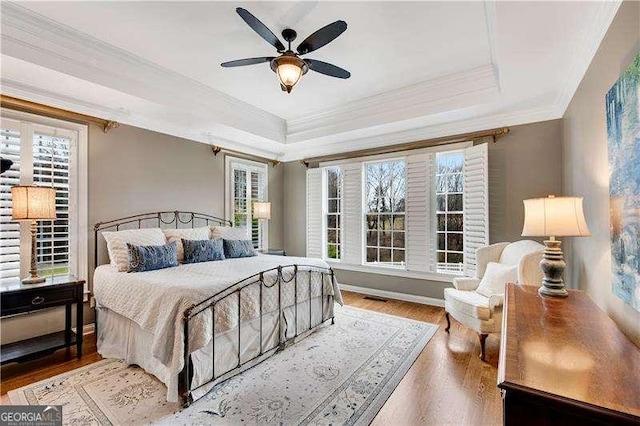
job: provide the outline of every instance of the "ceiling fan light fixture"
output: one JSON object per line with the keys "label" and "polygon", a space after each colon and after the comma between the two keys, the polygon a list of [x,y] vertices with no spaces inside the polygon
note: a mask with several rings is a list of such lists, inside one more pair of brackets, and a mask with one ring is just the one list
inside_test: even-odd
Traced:
{"label": "ceiling fan light fixture", "polygon": [[290,55],[285,55],[275,58],[272,62],[272,68],[276,73],[281,84],[286,89],[287,93],[290,93],[293,87],[298,83],[301,78],[308,70],[308,65],[301,59],[296,56]]}

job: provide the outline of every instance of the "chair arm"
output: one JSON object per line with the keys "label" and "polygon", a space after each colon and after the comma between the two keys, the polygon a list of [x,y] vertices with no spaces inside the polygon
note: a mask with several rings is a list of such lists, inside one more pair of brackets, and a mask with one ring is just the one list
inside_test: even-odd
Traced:
{"label": "chair arm", "polygon": [[518,284],[523,284],[538,285],[542,282],[543,274],[540,265],[544,250],[538,250],[524,255],[520,260],[518,264]]}
{"label": "chair arm", "polygon": [[486,270],[486,267],[489,262],[499,262],[501,254],[506,246],[510,244],[509,242],[500,242],[502,243],[497,243],[486,246],[479,247],[476,251],[476,278],[480,279],[483,277]]}
{"label": "chair arm", "polygon": [[499,306],[502,306],[504,302],[504,293],[500,293],[502,294],[495,294],[490,296],[489,299],[489,304],[490,310],[493,314],[494,309]]}
{"label": "chair arm", "polygon": [[481,280],[476,278],[464,277],[458,277],[453,279],[453,284],[456,289],[466,291],[472,291],[476,290]]}

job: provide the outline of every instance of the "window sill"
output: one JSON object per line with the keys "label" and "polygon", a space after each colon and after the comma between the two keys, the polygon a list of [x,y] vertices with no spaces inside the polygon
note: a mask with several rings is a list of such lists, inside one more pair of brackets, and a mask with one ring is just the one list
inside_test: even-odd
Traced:
{"label": "window sill", "polygon": [[428,272],[409,271],[402,269],[382,266],[346,264],[342,262],[333,261],[329,260],[325,260],[333,269],[382,275],[419,279],[450,283],[458,276]]}

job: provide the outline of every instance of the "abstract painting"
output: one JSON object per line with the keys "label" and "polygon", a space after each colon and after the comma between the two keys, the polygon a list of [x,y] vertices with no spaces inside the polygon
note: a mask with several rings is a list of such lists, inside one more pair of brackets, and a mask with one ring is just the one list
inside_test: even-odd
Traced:
{"label": "abstract painting", "polygon": [[610,173],[610,200],[611,216],[610,227],[613,292],[625,302],[640,312],[640,88],[640,55],[639,53],[606,95],[608,150]]}

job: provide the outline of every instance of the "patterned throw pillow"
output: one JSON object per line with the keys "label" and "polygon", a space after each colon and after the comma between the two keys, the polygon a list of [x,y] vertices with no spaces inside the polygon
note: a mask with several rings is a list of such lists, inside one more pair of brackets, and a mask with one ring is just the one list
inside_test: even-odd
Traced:
{"label": "patterned throw pillow", "polygon": [[223,240],[219,238],[214,239],[198,240],[192,240],[182,239],[181,241],[184,248],[184,263],[194,263],[211,261],[224,260],[225,256],[223,246]]}
{"label": "patterned throw pillow", "polygon": [[178,259],[179,262],[184,262],[184,249],[181,241],[182,239],[189,240],[204,240],[210,238],[210,227],[201,227],[199,228],[190,228],[168,229],[161,229],[165,236],[168,244],[175,241],[177,245]]}
{"label": "patterned throw pillow", "polygon": [[224,253],[226,258],[234,258],[249,257],[256,256],[257,254],[253,247],[253,244],[251,240],[232,240],[224,239]]}
{"label": "patterned throw pillow", "polygon": [[176,241],[168,244],[159,246],[137,246],[127,243],[129,263],[127,272],[141,272],[161,269],[178,266],[177,255],[177,248]]}
{"label": "patterned throw pillow", "polygon": [[110,260],[112,266],[117,267],[118,271],[123,272],[128,270],[128,253],[127,244],[139,246],[153,246],[166,244],[167,242],[161,228],[143,228],[141,229],[133,229],[117,231],[103,231],[102,234],[106,242]]}

